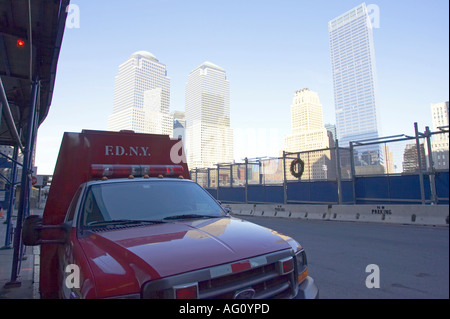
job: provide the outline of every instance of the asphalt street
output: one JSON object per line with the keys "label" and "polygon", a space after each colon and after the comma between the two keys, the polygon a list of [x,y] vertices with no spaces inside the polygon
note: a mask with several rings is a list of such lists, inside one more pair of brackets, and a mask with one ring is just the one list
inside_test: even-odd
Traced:
{"label": "asphalt street", "polygon": [[[245,217],[245,219],[275,230],[292,237],[301,243],[306,250],[309,266],[309,274],[315,279],[320,291],[320,298],[349,299],[449,299],[449,227],[437,227],[346,222],[254,217]],[[367,265],[378,265],[380,288],[366,288],[366,277],[375,275],[375,271],[370,269],[366,270]]]}
{"label": "asphalt street", "polygon": [[[315,280],[320,290],[320,299],[449,299],[449,227],[440,227],[347,222],[278,218],[247,217],[243,219],[265,226],[292,237],[301,243],[307,254],[309,266],[309,273]],[[33,283],[33,250],[27,248],[27,258],[22,260],[19,280],[23,283],[20,288],[5,289],[4,284],[9,281],[11,272],[12,249],[0,249],[0,299],[24,299],[35,298]],[[366,270],[367,265],[376,265],[379,270],[379,288],[367,288],[366,279],[376,273]],[[2,222],[0,226],[0,238],[4,241],[4,231],[6,227]]]}

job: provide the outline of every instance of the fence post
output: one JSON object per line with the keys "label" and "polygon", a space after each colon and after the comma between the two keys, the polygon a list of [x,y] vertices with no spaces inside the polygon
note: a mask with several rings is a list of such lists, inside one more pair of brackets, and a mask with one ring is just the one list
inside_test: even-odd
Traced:
{"label": "fence post", "polygon": [[342,187],[341,178],[342,180],[341,173],[340,153],[339,150],[339,142],[337,138],[336,141],[335,146],[335,150],[336,162],[335,160],[336,168],[337,187],[338,195],[338,204],[341,205],[342,203]]}
{"label": "fence post", "polygon": [[234,187],[233,186],[233,166],[236,164],[230,164],[230,188]]}
{"label": "fence post", "polygon": [[283,190],[284,204],[287,204],[287,188],[286,171],[286,159],[285,154],[286,156],[284,149],[283,151]]}
{"label": "fence post", "polygon": [[246,156],[245,161],[245,203],[248,204],[248,159]]}
{"label": "fence post", "polygon": [[216,164],[217,166],[217,190],[216,192],[217,196],[217,200],[219,200],[219,196],[220,180],[220,164]]}
{"label": "fence post", "polygon": [[431,132],[428,126],[426,126],[425,130],[425,134],[427,145],[428,156],[429,166],[429,170],[430,176],[429,174],[430,181],[431,199],[432,203],[437,204],[437,200],[435,182],[435,171],[433,157],[432,153],[431,138]]}
{"label": "fence post", "polygon": [[417,157],[418,163],[420,188],[421,196],[421,202],[423,206],[425,203],[424,185],[423,176],[422,164],[420,148],[420,144],[418,127],[418,123],[416,121],[414,124],[415,134],[417,153]]}
{"label": "fence post", "polygon": [[356,204],[356,180],[354,154],[354,149],[353,142],[349,142],[350,148],[350,160],[352,184],[353,200],[353,204]]}
{"label": "fence post", "polygon": [[262,166],[262,162],[259,158],[258,160],[259,166],[259,185],[262,185],[263,179]]}

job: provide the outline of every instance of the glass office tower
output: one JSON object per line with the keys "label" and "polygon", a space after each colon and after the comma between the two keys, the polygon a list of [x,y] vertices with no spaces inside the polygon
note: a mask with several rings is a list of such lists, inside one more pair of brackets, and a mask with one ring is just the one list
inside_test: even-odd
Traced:
{"label": "glass office tower", "polygon": [[217,163],[228,163],[232,162],[234,158],[233,147],[233,132],[230,126],[230,89],[225,70],[222,68],[210,62],[205,62],[190,73],[186,87],[185,105],[186,133],[186,149],[188,165],[190,169],[215,167]]}
{"label": "glass office tower", "polygon": [[[375,139],[379,137],[379,130],[377,120],[377,97],[375,61],[372,26],[365,3],[364,3],[330,21],[328,25],[330,38],[336,119],[337,136],[341,147],[348,147],[350,141],[358,141],[370,139]],[[380,165],[381,158],[378,146],[356,147],[355,165]]]}

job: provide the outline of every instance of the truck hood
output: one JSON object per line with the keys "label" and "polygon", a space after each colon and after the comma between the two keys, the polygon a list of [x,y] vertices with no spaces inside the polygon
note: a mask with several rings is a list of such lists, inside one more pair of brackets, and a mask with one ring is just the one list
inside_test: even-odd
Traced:
{"label": "truck hood", "polygon": [[239,219],[231,217],[224,218],[200,219],[185,221],[180,221],[154,225],[137,226],[119,229],[102,230],[94,232],[80,240],[94,276],[97,288],[102,285],[111,286],[101,290],[115,290],[112,286],[127,285],[138,287],[147,281],[226,263],[249,258],[280,250],[291,248],[292,239],[267,228]]}

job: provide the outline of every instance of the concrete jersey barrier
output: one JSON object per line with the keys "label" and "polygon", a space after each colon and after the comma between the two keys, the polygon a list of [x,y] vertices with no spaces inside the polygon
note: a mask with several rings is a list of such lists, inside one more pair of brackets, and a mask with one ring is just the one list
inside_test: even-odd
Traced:
{"label": "concrete jersey barrier", "polygon": [[311,205],[289,204],[285,205],[281,204],[223,204],[231,209],[232,214],[239,215],[287,218],[295,218],[317,220],[334,220],[339,221],[372,222],[398,224],[425,225],[449,226],[449,205]]}

